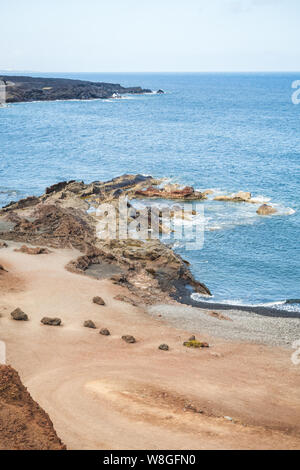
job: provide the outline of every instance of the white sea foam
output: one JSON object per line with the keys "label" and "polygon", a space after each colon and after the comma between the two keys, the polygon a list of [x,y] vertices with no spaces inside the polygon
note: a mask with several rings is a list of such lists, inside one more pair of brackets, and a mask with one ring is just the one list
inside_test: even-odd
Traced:
{"label": "white sea foam", "polygon": [[[189,230],[196,226],[198,230],[203,226],[203,230],[209,232],[227,230],[232,230],[237,227],[256,224],[268,221],[269,217],[263,218],[258,215],[256,211],[261,204],[270,201],[270,198],[263,195],[259,195],[252,199],[252,203],[243,202],[239,203],[230,203],[226,201],[213,201],[214,195],[229,194],[219,188],[213,188],[214,194],[209,196],[206,201],[197,202],[204,208],[204,216],[200,213],[195,215],[187,214],[185,221],[180,218],[173,220],[175,227],[184,226],[187,237],[189,234]],[[289,216],[294,214],[295,210],[278,203],[271,204],[278,211],[271,217],[278,216]],[[144,201],[135,202],[136,208],[157,204],[157,201]],[[166,183],[172,184],[177,183],[175,178],[166,178],[162,184],[163,187]],[[177,203],[174,201],[168,201],[164,200],[163,204],[171,206]],[[191,203],[191,209],[195,205]]]}
{"label": "white sea foam", "polygon": [[263,204],[271,201],[271,198],[270,197],[266,197],[261,195],[257,196],[256,196],[252,198],[251,197],[251,201],[252,203]]}
{"label": "white sea foam", "polygon": [[300,305],[296,303],[294,304],[289,304],[286,300],[276,301],[261,303],[246,303],[241,299],[229,299],[225,300],[221,299],[219,300],[215,300],[213,295],[212,297],[197,293],[190,294],[192,299],[197,302],[204,302],[214,304],[229,305],[245,307],[261,307],[270,308],[289,311],[290,312],[300,312]]}
{"label": "white sea foam", "polygon": [[255,305],[262,307],[270,307],[281,306],[286,304],[286,301],[272,301],[274,302],[270,302],[258,304]]}
{"label": "white sea foam", "polygon": [[277,210],[278,212],[275,214],[273,215],[286,216],[292,215],[296,213],[296,210],[292,209],[293,208],[281,206],[274,204],[274,206]]}
{"label": "white sea foam", "polygon": [[209,302],[216,302],[212,300],[214,296],[210,296],[205,294],[196,293],[192,293],[191,296],[192,299],[198,302],[204,302],[202,301]]}
{"label": "white sea foam", "polygon": [[222,230],[225,228],[220,225],[213,225],[206,228],[207,231],[217,231]]}
{"label": "white sea foam", "polygon": [[184,242],[176,241],[177,242],[173,243],[172,247],[174,248],[172,249],[180,249],[185,247],[185,243]]}

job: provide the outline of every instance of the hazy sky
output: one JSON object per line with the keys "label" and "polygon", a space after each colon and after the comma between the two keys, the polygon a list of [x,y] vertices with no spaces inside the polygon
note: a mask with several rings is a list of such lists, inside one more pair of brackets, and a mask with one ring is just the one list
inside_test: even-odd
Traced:
{"label": "hazy sky", "polygon": [[0,0],[1,37],[0,58],[0,69],[65,72],[191,71],[223,71],[300,70],[300,0],[109,0],[16,0],[12,2]]}

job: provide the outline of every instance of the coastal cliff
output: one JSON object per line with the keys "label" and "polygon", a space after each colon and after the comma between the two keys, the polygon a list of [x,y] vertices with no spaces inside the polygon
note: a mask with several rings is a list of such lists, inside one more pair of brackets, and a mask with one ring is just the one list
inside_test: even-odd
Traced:
{"label": "coastal cliff", "polygon": [[6,86],[6,103],[41,101],[68,100],[80,100],[107,99],[113,97],[114,95],[151,93],[151,89],[144,89],[140,87],[122,87],[121,85],[101,82],[95,82],[58,78],[48,78],[17,76],[6,76],[0,75],[0,81],[4,82]]}

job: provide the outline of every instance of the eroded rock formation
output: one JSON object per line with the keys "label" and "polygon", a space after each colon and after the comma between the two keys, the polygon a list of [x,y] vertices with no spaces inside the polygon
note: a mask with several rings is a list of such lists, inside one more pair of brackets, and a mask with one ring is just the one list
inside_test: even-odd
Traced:
{"label": "eroded rock formation", "polygon": [[64,450],[65,446],[58,437],[53,427],[53,425],[49,417],[35,401],[31,397],[27,390],[23,385],[18,374],[13,368],[4,365],[0,365],[0,450]]}
{"label": "eroded rock formation", "polygon": [[[128,222],[135,221],[137,215],[130,202],[139,193],[151,197],[157,190],[161,197],[188,200],[202,199],[203,195],[188,187],[183,189],[170,185],[148,192],[146,188],[153,188],[162,182],[149,176],[137,175],[124,175],[106,182],[95,181],[89,184],[73,181],[60,182],[47,188],[44,194],[39,197],[25,199],[8,205],[0,211],[1,227],[8,228],[0,233],[0,238],[4,240],[12,240],[42,247],[64,248],[73,247],[82,252],[81,256],[68,265],[68,269],[74,272],[90,275],[91,272],[95,277],[118,277],[114,282],[126,287],[143,303],[152,303],[166,300],[168,296],[175,298],[184,297],[190,287],[202,294],[210,295],[209,289],[203,284],[196,281],[189,270],[189,265],[167,245],[155,238],[144,240],[129,238],[124,240],[115,238],[109,240],[97,238],[97,226],[100,218],[88,209],[107,202],[116,208],[118,218],[120,213],[118,207],[120,195],[127,198]],[[191,211],[188,215],[192,217],[195,213]],[[97,276],[97,268],[100,274]]]}
{"label": "eroded rock formation", "polygon": [[151,186],[144,190],[137,190],[135,194],[137,197],[150,198],[157,198],[175,200],[182,200],[186,201],[201,200],[206,199],[206,196],[202,193],[198,191],[195,191],[193,187],[185,187],[181,189],[176,185],[167,185],[162,188],[158,188]]}

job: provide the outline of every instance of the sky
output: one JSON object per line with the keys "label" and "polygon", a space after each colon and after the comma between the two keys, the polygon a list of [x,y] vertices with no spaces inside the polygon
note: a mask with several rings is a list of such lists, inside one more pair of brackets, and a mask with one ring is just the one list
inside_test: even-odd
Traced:
{"label": "sky", "polygon": [[25,0],[0,0],[1,37],[0,58],[0,71],[75,72],[153,72],[260,71],[298,71],[300,67],[300,0],[109,0]]}

